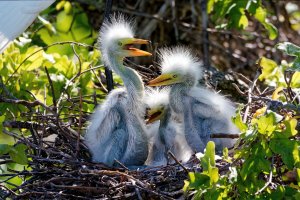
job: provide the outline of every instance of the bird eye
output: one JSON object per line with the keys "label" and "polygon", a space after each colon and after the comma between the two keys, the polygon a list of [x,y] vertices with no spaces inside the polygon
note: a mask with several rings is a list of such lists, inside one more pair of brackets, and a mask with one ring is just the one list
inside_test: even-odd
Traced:
{"label": "bird eye", "polygon": [[117,45],[122,46],[122,43],[120,42],[117,43],[119,44]]}
{"label": "bird eye", "polygon": [[173,78],[177,78],[177,75],[173,75]]}

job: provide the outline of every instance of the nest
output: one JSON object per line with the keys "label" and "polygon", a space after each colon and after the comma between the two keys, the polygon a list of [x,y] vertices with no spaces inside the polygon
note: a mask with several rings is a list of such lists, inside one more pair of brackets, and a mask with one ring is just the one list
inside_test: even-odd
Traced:
{"label": "nest", "polygon": [[[92,163],[90,155],[80,135],[72,129],[61,123],[57,124],[48,123],[43,126],[37,123],[11,121],[11,122],[6,121],[3,126],[18,128],[28,128],[32,134],[30,137],[23,137],[13,132],[5,130],[5,133],[15,137],[20,143],[24,143],[29,147],[28,151],[29,163],[31,170],[15,171],[11,174],[1,174],[9,178],[18,176],[23,178],[24,183],[16,188],[2,190],[2,198],[25,199],[171,199],[183,197],[184,193],[182,189],[189,171],[200,171],[198,158],[193,157],[184,167],[176,158],[174,164],[169,164],[165,166],[148,168],[136,170],[128,170],[125,166],[117,168],[113,168],[97,163]],[[219,168],[226,167],[226,163],[218,163]]]}

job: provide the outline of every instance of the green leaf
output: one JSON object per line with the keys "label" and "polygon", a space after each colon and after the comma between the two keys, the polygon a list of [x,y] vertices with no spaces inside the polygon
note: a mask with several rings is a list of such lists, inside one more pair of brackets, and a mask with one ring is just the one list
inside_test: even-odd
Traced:
{"label": "green leaf", "polygon": [[300,159],[298,146],[300,145],[298,141],[283,138],[277,139],[275,139],[275,138],[270,140],[270,147],[272,151],[280,155],[283,161],[290,170],[294,168],[294,166],[299,165]]}
{"label": "green leaf", "polygon": [[260,79],[261,81],[265,79],[269,79],[267,78],[270,77],[275,69],[278,67],[276,62],[272,60],[265,57],[261,57],[258,62],[259,64],[262,68],[262,73],[259,77],[259,81]]}
{"label": "green leaf", "polygon": [[69,14],[63,10],[64,11],[59,12],[59,14],[57,16],[56,26],[57,30],[58,30],[62,32],[68,32],[70,30],[73,20],[73,15],[71,14]]}
{"label": "green leaf", "polygon": [[91,26],[89,24],[88,17],[86,13],[82,13],[78,15],[76,15],[74,22],[74,24],[72,26],[71,31],[76,41],[79,41],[90,36],[92,32]]}
{"label": "green leaf", "polygon": [[19,144],[13,148],[12,147],[10,152],[9,153],[10,157],[11,155],[12,160],[16,162],[17,163],[24,165],[26,165],[28,162],[28,158],[27,158],[25,150],[27,149],[27,146],[23,144]]}
{"label": "green leaf", "polygon": [[215,166],[215,146],[214,142],[210,141],[207,144],[205,153],[203,157],[201,159],[201,166],[203,167],[203,171],[208,171],[211,166]]}
{"label": "green leaf", "polygon": [[295,72],[293,75],[291,83],[291,87],[294,88],[300,88],[300,72]]}
{"label": "green leaf", "polygon": [[9,151],[11,150],[11,145],[5,144],[0,144],[0,155],[6,154],[10,152]]}
{"label": "green leaf", "polygon": [[210,183],[210,177],[204,174],[202,174],[197,172],[193,173],[195,172],[189,172],[188,176],[189,178],[189,187],[193,189],[198,189],[204,186],[208,187]]}
{"label": "green leaf", "polygon": [[276,117],[274,113],[272,112],[271,112],[261,117],[257,120],[258,130],[259,133],[263,134],[267,134],[267,136],[270,136],[276,128]]}
{"label": "green leaf", "polygon": [[209,14],[213,11],[215,2],[215,0],[208,0],[207,5],[207,13]]}
{"label": "green leaf", "polygon": [[213,167],[209,170],[210,182],[211,185],[218,182],[219,178],[218,168],[217,167]]}
{"label": "green leaf", "polygon": [[281,50],[282,51],[288,55],[292,56],[296,56],[299,57],[300,55],[300,47],[296,45],[289,42],[282,42],[284,43],[280,43],[276,45],[277,49]]}
{"label": "green leaf", "polygon": [[241,132],[245,132],[248,128],[247,124],[245,123],[243,123],[242,118],[240,113],[241,109],[242,108],[240,108],[236,110],[236,114],[233,118],[232,116],[232,122],[238,127]]}
{"label": "green leaf", "polygon": [[263,23],[265,22],[267,15],[266,9],[262,8],[263,7],[258,7],[256,10],[254,17],[260,22]]}
{"label": "green leaf", "polygon": [[291,120],[287,120],[282,123],[285,125],[285,129],[282,131],[275,134],[275,137],[278,138],[289,138],[293,136],[297,135],[298,131],[296,129],[297,124],[297,120],[295,119],[289,119]]}
{"label": "green leaf", "polygon": [[298,71],[299,73],[300,69],[300,57],[297,57],[293,62],[293,63],[290,69],[293,71]]}
{"label": "green leaf", "polygon": [[267,30],[269,34],[269,39],[272,40],[276,39],[278,35],[278,31],[276,27],[272,24],[267,22],[261,24],[263,24],[263,25]]}
{"label": "green leaf", "polygon": [[267,10],[261,7],[258,7],[256,10],[254,17],[260,22],[262,23],[265,28],[265,30],[266,28],[269,34],[269,39],[274,40],[278,35],[278,31],[276,27],[272,24],[268,22],[267,21],[266,16],[267,18]]}

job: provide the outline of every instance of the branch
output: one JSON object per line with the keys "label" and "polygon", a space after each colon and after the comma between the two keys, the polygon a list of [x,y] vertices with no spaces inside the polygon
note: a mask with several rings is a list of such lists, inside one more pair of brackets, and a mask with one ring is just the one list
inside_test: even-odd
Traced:
{"label": "branch", "polygon": [[52,113],[55,113],[53,109],[53,108],[50,107],[43,103],[38,100],[36,100],[32,102],[31,102],[24,100],[20,100],[10,99],[0,96],[0,102],[7,103],[16,104],[20,104],[25,106],[30,109],[33,107],[37,106],[41,106],[47,110],[48,111]]}
{"label": "branch", "polygon": [[210,135],[210,138],[225,138],[234,139],[239,138],[240,134],[232,134],[218,133],[214,133]]}
{"label": "branch", "polygon": [[274,163],[274,157],[272,157],[272,162],[270,168],[270,175],[267,183],[259,190],[254,194],[257,195],[258,195],[269,186],[272,182],[272,178],[273,174],[272,171],[272,167]]}

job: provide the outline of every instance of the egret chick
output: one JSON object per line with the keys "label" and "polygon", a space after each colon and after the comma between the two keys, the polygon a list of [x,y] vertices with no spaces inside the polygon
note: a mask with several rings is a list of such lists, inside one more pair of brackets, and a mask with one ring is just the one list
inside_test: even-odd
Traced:
{"label": "egret chick", "polygon": [[150,56],[151,53],[132,47],[136,44],[148,44],[147,40],[138,39],[134,38],[134,34],[132,24],[125,19],[122,15],[111,17],[110,21],[105,21],[100,31],[99,43],[103,62],[122,78],[125,88],[114,89],[107,97],[104,103],[98,107],[91,118],[91,124],[88,129],[85,137],[86,143],[92,155],[93,161],[105,163],[110,166],[114,165],[115,159],[127,166],[136,166],[143,165],[147,158],[148,154],[148,140],[146,132],[146,126],[143,118],[145,109],[142,102],[144,91],[143,83],[140,77],[136,71],[123,65],[123,61],[125,57],[145,56]]}
{"label": "egret chick", "polygon": [[169,159],[168,151],[171,151],[177,159],[183,162],[187,162],[193,153],[191,149],[187,143],[183,131],[183,126],[182,119],[171,110],[169,106],[169,95],[170,91],[168,87],[160,90],[146,90],[146,95],[145,102],[147,106],[147,113],[148,117],[147,122],[148,126],[158,126],[152,123],[157,123],[159,120],[159,127],[155,130],[154,134],[150,138],[150,147],[149,154],[146,164],[152,166],[156,166],[165,165],[168,163],[172,163],[174,162],[173,158]]}
{"label": "egret chick", "polygon": [[172,48],[167,48],[160,51],[160,60],[162,68],[162,74],[148,83],[149,86],[155,86],[172,85],[170,96],[170,106],[175,113],[183,115],[184,132],[188,143],[192,149],[197,152],[203,152],[204,149],[208,141],[213,140],[216,144],[216,149],[218,152],[222,151],[223,147],[230,147],[234,145],[235,140],[229,139],[211,139],[209,134],[216,133],[222,133],[235,134],[239,132],[238,130],[231,121],[231,117],[234,115],[235,111],[233,104],[222,96],[205,88],[196,86],[203,73],[202,70],[202,64],[191,52],[188,48],[180,47],[176,47]]}

